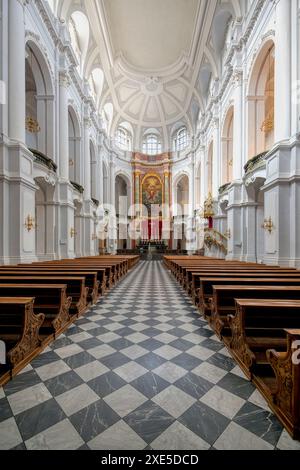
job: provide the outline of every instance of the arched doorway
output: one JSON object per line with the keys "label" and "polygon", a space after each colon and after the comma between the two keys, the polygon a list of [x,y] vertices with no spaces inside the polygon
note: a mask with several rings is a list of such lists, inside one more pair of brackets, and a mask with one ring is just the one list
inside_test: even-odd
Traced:
{"label": "arched doorway", "polygon": [[26,143],[29,148],[40,151],[49,158],[55,161],[55,152],[54,135],[55,131],[54,114],[55,110],[54,91],[50,70],[46,60],[43,54],[36,44],[32,40],[28,40],[26,44],[26,64],[25,68],[26,72]]}
{"label": "arched doorway", "polygon": [[82,171],[80,146],[81,142],[80,124],[75,111],[73,107],[69,106],[68,120],[69,138],[69,175],[70,181],[74,182],[82,186],[83,178]]}
{"label": "arched doorway", "polygon": [[247,102],[248,108],[248,160],[271,149],[274,142],[274,112],[275,108],[274,89],[274,76],[275,62],[274,58],[275,48],[273,41],[269,40],[262,48],[254,63],[250,77]]}
{"label": "arched doorway", "polygon": [[222,139],[222,185],[228,184],[228,183],[232,182],[233,178],[233,139],[234,109],[232,105],[227,112],[223,128]]}
{"label": "arched doorway", "polygon": [[35,203],[35,216],[34,220],[35,232],[35,247],[36,255],[39,260],[50,260],[56,257],[58,252],[57,238],[56,208],[54,202],[54,197],[56,182],[56,168],[54,160],[54,91],[49,67],[43,54],[37,45],[33,40],[29,39],[26,44],[25,83],[26,109],[26,145],[30,149],[34,156],[34,176],[36,184]]}
{"label": "arched doorway", "polygon": [[187,250],[187,219],[189,215],[189,178],[187,175],[183,175],[177,180],[175,188],[177,208],[176,229],[177,247],[176,247],[179,251],[183,251]]}
{"label": "arched doorway", "polygon": [[130,198],[129,183],[127,178],[123,175],[120,174],[116,176],[115,183],[115,189],[116,213],[118,225],[118,239],[117,246],[118,250],[122,250],[130,248],[130,241],[128,238],[127,228],[128,226],[128,212],[130,205]]}

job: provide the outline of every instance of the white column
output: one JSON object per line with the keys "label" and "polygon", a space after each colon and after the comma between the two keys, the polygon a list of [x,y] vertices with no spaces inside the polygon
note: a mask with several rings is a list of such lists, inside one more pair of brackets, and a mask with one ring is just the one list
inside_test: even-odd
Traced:
{"label": "white column", "polygon": [[115,207],[115,164],[112,159],[115,157],[111,156],[110,167],[110,204]]}
{"label": "white column", "polygon": [[200,149],[201,166],[201,170],[200,177],[201,178],[200,185],[200,204],[202,208],[207,194],[207,188],[206,190],[207,182],[207,168],[205,154],[205,148],[203,145]]}
{"label": "white column", "polygon": [[68,89],[70,82],[69,75],[65,72],[61,72],[59,76],[59,117],[59,130],[60,134],[59,143],[59,160],[60,178],[64,180],[69,180],[69,139],[68,116]]}
{"label": "white column", "polygon": [[218,190],[220,186],[220,177],[219,179],[220,171],[220,148],[219,125],[219,119],[215,117],[214,121],[213,146],[213,151],[212,174],[213,178],[212,185],[212,194],[214,198],[218,198]]}
{"label": "white column", "polygon": [[278,0],[276,7],[276,33],[275,56],[275,143],[285,140],[290,138],[291,128],[291,0]]}
{"label": "white column", "polygon": [[194,153],[191,158],[192,158],[191,167],[191,172],[190,191],[189,197],[190,211],[190,215],[193,216],[195,208],[195,158]]}
{"label": "white column", "polygon": [[99,198],[100,204],[103,203],[104,192],[103,191],[104,186],[103,169],[103,156],[102,152],[103,138],[102,134],[100,134],[98,140],[98,154],[96,157],[98,161],[99,169],[99,179],[96,183],[98,189],[97,192]]}
{"label": "white column", "polygon": [[84,169],[85,181],[84,186],[85,190],[84,195],[85,200],[90,200],[91,198],[91,163],[90,140],[90,129],[91,123],[90,119],[85,119],[84,122]]}
{"label": "white column", "polygon": [[12,139],[25,144],[25,119],[26,115],[25,76],[25,34],[24,11],[24,0],[9,0],[8,39],[9,48],[8,51],[8,81],[9,131],[9,137]]}
{"label": "white column", "polygon": [[243,155],[244,152],[242,144],[243,115],[243,72],[238,70],[239,71],[235,71],[233,78],[234,82],[234,118],[233,141],[233,179],[234,181],[242,179],[243,171],[243,166],[244,162]]}

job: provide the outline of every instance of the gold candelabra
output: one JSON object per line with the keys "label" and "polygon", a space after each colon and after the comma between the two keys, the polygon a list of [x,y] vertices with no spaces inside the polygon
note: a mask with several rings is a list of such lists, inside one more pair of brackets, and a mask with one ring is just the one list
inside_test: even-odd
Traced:
{"label": "gold candelabra", "polygon": [[71,238],[75,238],[75,237],[77,234],[76,230],[73,228],[70,229],[70,234]]}
{"label": "gold candelabra", "polygon": [[28,214],[25,220],[25,224],[24,224],[27,231],[30,232],[34,229],[36,228],[35,219],[31,216],[33,215]]}
{"label": "gold candelabra", "polygon": [[264,220],[264,224],[262,226],[265,230],[269,232],[269,234],[273,234],[272,233],[275,228],[274,223],[271,217],[268,217],[270,218]]}

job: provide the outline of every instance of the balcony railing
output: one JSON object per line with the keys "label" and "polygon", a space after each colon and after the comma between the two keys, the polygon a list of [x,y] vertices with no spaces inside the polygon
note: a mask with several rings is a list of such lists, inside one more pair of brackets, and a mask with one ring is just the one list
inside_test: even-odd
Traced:
{"label": "balcony railing", "polygon": [[33,154],[35,158],[35,162],[40,164],[46,167],[55,173],[57,172],[57,166],[53,161],[53,160],[48,157],[41,152],[37,150],[33,149],[29,149],[32,154]]}
{"label": "balcony railing", "polygon": [[227,183],[223,185],[219,188],[219,195],[223,194],[229,187],[231,184],[232,183]]}
{"label": "balcony railing", "polygon": [[244,167],[245,173],[252,171],[257,168],[263,163],[268,152],[264,152],[250,159]]}
{"label": "balcony railing", "polygon": [[74,188],[76,190],[81,194],[85,193],[84,192],[84,190],[83,186],[82,186],[78,183],[71,181],[70,182]]}
{"label": "balcony railing", "polygon": [[100,203],[99,200],[98,200],[94,198],[92,198],[92,202],[98,207]]}

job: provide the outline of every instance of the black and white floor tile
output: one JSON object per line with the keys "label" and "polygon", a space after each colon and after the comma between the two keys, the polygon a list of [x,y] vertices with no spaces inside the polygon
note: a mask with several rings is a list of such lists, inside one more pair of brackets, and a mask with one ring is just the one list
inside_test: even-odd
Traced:
{"label": "black and white floor tile", "polygon": [[253,385],[246,380],[240,370],[205,322],[201,319],[185,294],[159,261],[141,263],[107,296],[84,317],[74,325],[18,376],[0,391],[0,449],[56,449],[135,450],[142,449],[167,450],[230,449],[300,449],[300,443],[293,441],[283,429]]}

